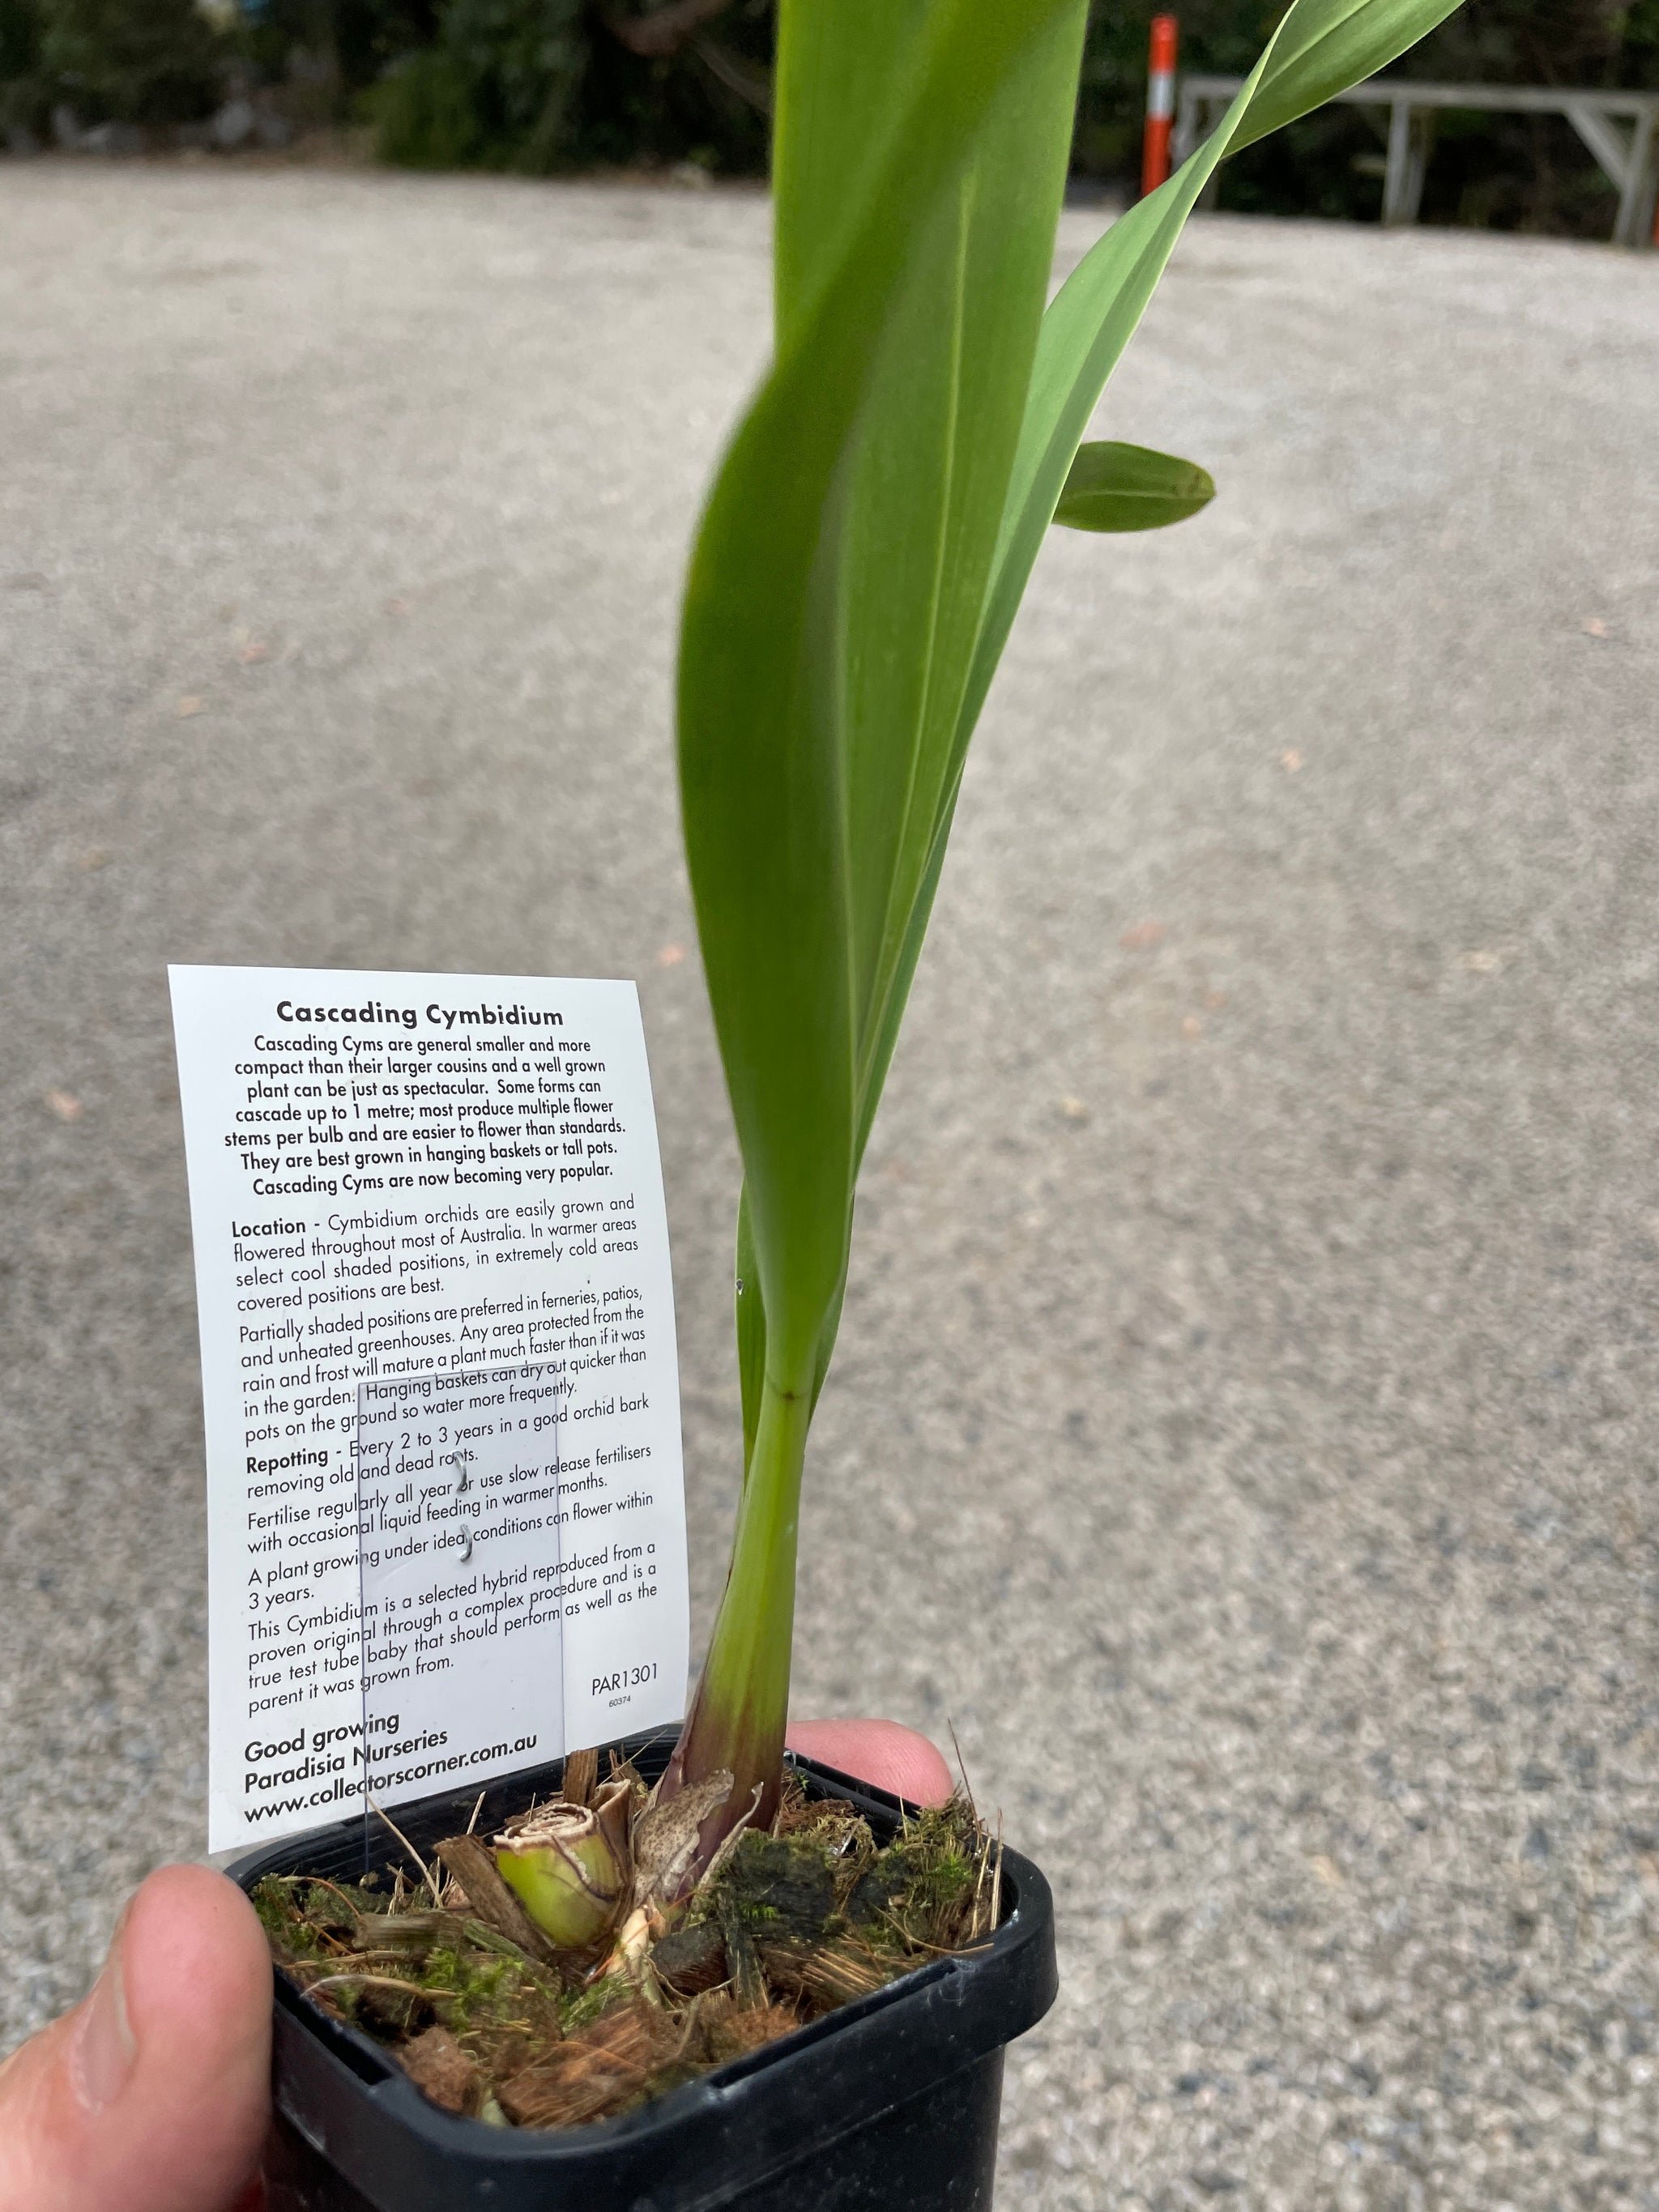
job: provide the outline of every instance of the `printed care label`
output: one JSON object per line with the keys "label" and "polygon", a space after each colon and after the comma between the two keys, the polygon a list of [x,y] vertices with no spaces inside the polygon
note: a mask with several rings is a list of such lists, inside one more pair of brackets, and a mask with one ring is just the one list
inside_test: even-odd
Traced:
{"label": "printed care label", "polygon": [[650,1083],[636,995],[629,982],[222,968],[171,969],[195,1245],[208,1447],[211,1850],[324,1825],[374,1800],[388,1807],[678,1718],[686,1692],[687,1589],[672,1279]]}

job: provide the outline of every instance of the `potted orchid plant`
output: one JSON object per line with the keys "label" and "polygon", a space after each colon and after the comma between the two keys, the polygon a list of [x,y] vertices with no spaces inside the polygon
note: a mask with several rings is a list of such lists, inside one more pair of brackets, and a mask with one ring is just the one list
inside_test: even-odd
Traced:
{"label": "potted orchid plant", "polygon": [[735,1266],[744,1473],[729,1577],[691,1711],[665,1766],[628,1747],[495,1787],[472,1834],[443,1799],[408,1812],[378,1893],[346,1882],[356,1831],[306,1838],[243,1863],[281,1961],[274,2191],[296,2207],[455,2208],[959,2207],[989,2204],[1003,2046],[1041,2015],[1054,1987],[1048,1896],[1037,1869],[987,1836],[964,1800],[925,1817],[785,1759],[799,1505],[813,1412],[832,1357],[849,1262],[855,1187],[941,874],[969,744],[1048,526],[1132,532],[1195,514],[1213,489],[1201,468],[1135,447],[1083,441],[1091,415],[1198,198],[1221,159],[1389,63],[1449,11],[1451,0],[1293,0],[1218,130],[1174,177],[1109,228],[1046,305],[1081,52],[1086,0],[781,0],[775,105],[775,358],[723,458],[691,553],[678,665],[679,769],[686,850],[712,1006],[744,1164]]}

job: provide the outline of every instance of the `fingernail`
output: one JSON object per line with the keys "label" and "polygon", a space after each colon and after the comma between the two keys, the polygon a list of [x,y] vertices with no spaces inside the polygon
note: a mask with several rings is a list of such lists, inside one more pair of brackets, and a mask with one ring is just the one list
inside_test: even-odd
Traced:
{"label": "fingernail", "polygon": [[118,1928],[104,1968],[83,2009],[73,2051],[72,2072],[81,2100],[89,2112],[95,2112],[113,2101],[125,2087],[137,2057],[137,2048],[127,2015],[121,1967],[121,1932]]}

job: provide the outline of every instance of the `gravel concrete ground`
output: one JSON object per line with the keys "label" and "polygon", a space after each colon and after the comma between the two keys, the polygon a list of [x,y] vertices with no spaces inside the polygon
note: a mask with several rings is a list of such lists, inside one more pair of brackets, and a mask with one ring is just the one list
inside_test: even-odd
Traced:
{"label": "gravel concrete ground", "polygon": [[[1223,495],[1203,519],[1152,541],[1058,537],[1046,554],[979,742],[934,933],[869,1165],[854,1285],[805,1520],[798,1710],[887,1712],[962,1741],[976,1785],[1057,1884],[1066,1994],[1010,2063],[1002,2203],[1024,2208],[1659,2208],[1659,1444],[1656,756],[1659,264],[1587,246],[1213,220],[1196,223],[1101,422],[1212,465]],[[5,1368],[0,2020],[12,2039],[81,1990],[127,1885],[203,1839],[203,1547],[193,1291],[163,963],[169,959],[637,975],[657,1077],[678,1275],[697,1621],[716,1593],[737,1466],[726,1291],[734,1168],[678,858],[666,731],[676,582],[700,486],[765,343],[767,213],[759,197],[362,174],[39,164],[0,167],[0,623],[3,624]]]}

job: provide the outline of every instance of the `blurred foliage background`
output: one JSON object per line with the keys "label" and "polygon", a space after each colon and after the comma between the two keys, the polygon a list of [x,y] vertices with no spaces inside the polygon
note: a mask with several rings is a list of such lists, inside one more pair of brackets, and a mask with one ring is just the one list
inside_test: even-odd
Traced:
{"label": "blurred foliage background", "polygon": [[[143,144],[282,145],[319,131],[359,133],[379,158],[416,167],[477,167],[538,173],[592,168],[677,168],[711,175],[759,176],[765,171],[774,0],[0,0],[0,131],[15,153],[52,143],[118,150]],[[1455,81],[1659,89],[1659,0],[1469,0],[1397,73]],[[1604,237],[1612,221],[1613,190],[1563,119],[1469,112],[1440,118],[1421,213],[1425,221]],[[1383,118],[1343,106],[1318,113],[1236,160],[1224,170],[1219,204],[1233,210],[1376,221],[1381,206]],[[1138,161],[1150,0],[1100,0],[1092,15],[1079,100],[1073,166],[1079,190],[1132,192]],[[1238,73],[1249,67],[1279,12],[1279,0],[1185,0],[1180,8],[1184,69]]]}

